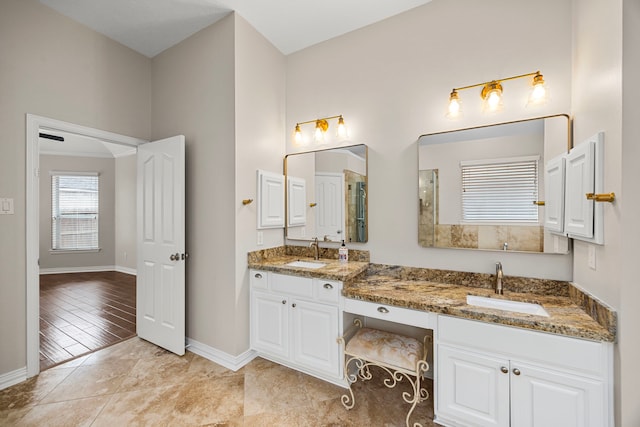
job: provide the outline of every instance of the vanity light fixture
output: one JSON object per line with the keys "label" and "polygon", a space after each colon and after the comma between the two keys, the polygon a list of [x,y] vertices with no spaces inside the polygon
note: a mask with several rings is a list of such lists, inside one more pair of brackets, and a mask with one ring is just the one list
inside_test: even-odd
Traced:
{"label": "vanity light fixture", "polygon": [[347,129],[342,115],[336,115],[303,122],[296,123],[294,134],[294,139],[297,145],[304,143],[304,137],[301,129],[301,125],[313,123],[315,124],[315,128],[313,140],[317,143],[321,143],[325,142],[325,135],[329,128],[329,120],[337,119],[337,130],[336,135],[339,139],[343,139],[347,137]]}
{"label": "vanity light fixture", "polygon": [[483,110],[493,112],[500,110],[502,107],[502,97],[503,91],[502,82],[527,77],[533,77],[532,82],[532,90],[529,97],[527,105],[538,104],[543,103],[546,99],[547,94],[543,77],[539,70],[535,72],[494,80],[453,89],[450,95],[447,116],[451,118],[457,118],[461,113],[462,109],[458,91],[478,87],[482,87],[480,95],[483,100]]}

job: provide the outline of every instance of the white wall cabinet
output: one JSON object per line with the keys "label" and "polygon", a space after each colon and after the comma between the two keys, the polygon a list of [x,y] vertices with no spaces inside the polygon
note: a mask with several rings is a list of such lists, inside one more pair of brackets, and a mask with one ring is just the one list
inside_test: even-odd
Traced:
{"label": "white wall cabinet", "polygon": [[285,192],[284,177],[282,174],[278,174],[261,170],[257,170],[257,194],[258,216],[257,229],[274,228],[283,228],[285,223],[285,205],[284,198]]}
{"label": "white wall cabinet", "polygon": [[552,159],[546,163],[544,174],[545,196],[544,219],[544,228],[551,232],[562,234],[564,230],[565,180],[565,154]]}
{"label": "white wall cabinet", "polygon": [[339,385],[343,385],[341,355],[341,349],[337,341],[342,332],[342,323],[339,314],[339,299],[343,282],[285,275],[265,271],[251,270],[251,347],[263,357]]}
{"label": "white wall cabinet", "polygon": [[444,316],[438,316],[435,409],[436,421],[446,426],[539,427],[601,427],[613,425],[611,371],[613,352],[611,343],[600,343]]}
{"label": "white wall cabinet", "polygon": [[306,193],[306,182],[303,178],[291,177],[287,177],[287,204],[288,208],[287,217],[288,226],[299,226],[306,225],[306,212],[307,208]]}
{"label": "white wall cabinet", "polygon": [[565,194],[565,221],[564,230],[569,237],[598,244],[604,244],[604,212],[603,204],[587,199],[586,193],[604,193],[604,173],[603,169],[604,161],[604,136],[602,132],[595,135],[572,148],[566,157]]}

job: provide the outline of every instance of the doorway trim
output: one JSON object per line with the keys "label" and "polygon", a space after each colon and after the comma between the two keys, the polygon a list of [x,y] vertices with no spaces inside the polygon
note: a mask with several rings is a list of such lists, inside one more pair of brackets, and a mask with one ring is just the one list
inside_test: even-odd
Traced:
{"label": "doorway trim", "polygon": [[39,135],[40,130],[60,131],[102,140],[107,142],[135,147],[149,141],[132,137],[31,114],[26,114],[26,121],[26,263],[26,372],[27,378],[37,375],[40,369],[39,364],[39,236]]}

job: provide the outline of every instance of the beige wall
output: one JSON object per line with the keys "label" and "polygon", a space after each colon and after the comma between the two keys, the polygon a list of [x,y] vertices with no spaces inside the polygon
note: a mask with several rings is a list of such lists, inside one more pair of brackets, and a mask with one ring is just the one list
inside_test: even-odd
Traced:
{"label": "beige wall", "polygon": [[[235,13],[235,110],[236,114],[235,129],[236,136],[235,179],[235,197],[230,207],[235,218],[235,299],[236,303],[235,324],[236,342],[233,354],[239,354],[249,349],[249,285],[247,263],[247,252],[282,245],[284,241],[283,229],[256,230],[257,214],[256,210],[257,202],[244,206],[241,201],[247,198],[256,199],[256,169],[262,169],[279,172],[283,170],[284,145],[283,141],[285,116],[285,57],[269,42],[241,17]],[[257,246],[257,232],[263,233],[263,245]]]}
{"label": "beige wall", "polygon": [[638,78],[640,71],[640,2],[633,0],[623,0],[623,68],[622,117],[622,182],[621,191],[624,198],[620,200],[624,207],[621,213],[622,247],[620,256],[621,270],[621,299],[619,307],[619,337],[616,381],[619,383],[617,398],[619,412],[618,421],[620,426],[629,426],[640,425],[640,387],[640,373],[637,364],[640,359],[640,341],[638,333],[640,322],[640,311],[637,304],[640,299],[640,287],[638,283],[638,242],[640,242],[640,223],[637,216],[640,211],[640,169],[637,164],[640,157],[640,128],[637,121],[640,116],[640,82]]}
{"label": "beige wall", "polygon": [[136,238],[137,234],[136,229],[136,156],[134,155],[115,158],[115,264],[117,269],[126,272],[132,272],[136,270],[137,251]]}
{"label": "beige wall", "polygon": [[6,373],[25,367],[26,353],[25,210],[25,137],[25,114],[30,113],[141,138],[148,139],[150,131],[150,61],[141,55],[55,12],[34,0],[2,0],[0,4],[0,70],[0,124],[3,134],[0,144],[0,196],[15,199],[15,214],[0,216],[0,373]]}
{"label": "beige wall", "polygon": [[230,15],[217,23],[204,29],[181,43],[153,58],[152,140],[156,140],[179,134],[186,135],[186,246],[189,257],[186,268],[186,288],[187,306],[186,333],[188,337],[229,353],[234,352],[234,336],[228,332],[232,327],[229,321],[235,314],[234,248],[236,244],[234,231],[235,217],[232,207],[234,203],[235,156],[234,105],[234,17]]}
{"label": "beige wall", "polygon": [[[40,269],[55,268],[94,267],[113,267],[115,259],[115,212],[114,208],[115,200],[115,160],[111,158],[98,158],[46,155],[40,155],[40,200],[39,204],[40,212],[40,239]],[[78,172],[97,172],[99,176],[99,252],[71,253],[50,253],[51,245],[51,171]]]}
{"label": "beige wall", "polygon": [[[542,0],[534,3],[521,1],[491,0],[480,2],[472,0],[436,0],[408,12],[287,56],[287,153],[301,151],[289,137],[296,122],[343,113],[353,143],[369,144],[369,243],[352,245],[354,249],[370,249],[372,262],[491,273],[497,260],[503,261],[506,274],[572,279],[571,255],[524,254],[497,253],[424,248],[418,245],[417,138],[421,134],[560,113],[568,113],[570,109],[571,61],[571,1]],[[452,121],[444,117],[451,88],[539,70],[543,73],[551,93],[550,102],[538,108],[525,108],[531,82],[522,79],[504,83],[504,111],[496,115],[481,113],[479,89],[460,91],[465,113],[461,119]],[[500,25],[487,25],[487,20]]]}
{"label": "beige wall", "polygon": [[[157,139],[181,133],[186,136],[187,168],[187,249],[190,255],[187,267],[187,336],[202,343],[233,355],[246,351],[249,345],[249,310],[247,252],[257,249],[256,204],[242,206],[241,199],[256,199],[256,172],[258,168],[281,171],[284,148],[281,138],[284,126],[284,57],[240,17],[232,14],[161,54],[153,59],[153,138]],[[264,248],[283,244],[282,229],[264,230]]]}

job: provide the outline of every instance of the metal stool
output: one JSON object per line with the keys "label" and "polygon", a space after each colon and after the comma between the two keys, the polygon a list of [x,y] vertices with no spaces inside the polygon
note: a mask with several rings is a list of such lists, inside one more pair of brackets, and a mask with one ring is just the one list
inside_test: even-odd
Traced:
{"label": "metal stool", "polygon": [[[416,339],[389,332],[363,327],[361,319],[354,319],[355,333],[350,330],[347,335],[353,335],[346,343],[346,336],[337,339],[342,346],[345,356],[344,372],[349,386],[349,394],[344,394],[341,398],[343,406],[348,410],[352,409],[356,403],[351,385],[360,377],[363,381],[370,380],[372,376],[369,367],[374,366],[381,368],[388,373],[390,377],[384,380],[384,385],[389,388],[393,388],[404,378],[408,378],[414,393],[402,392],[403,400],[411,405],[406,418],[406,426],[410,427],[409,420],[417,404],[429,398],[429,392],[421,386],[421,381],[424,374],[429,368],[427,361],[427,341],[431,338],[426,335],[422,343]],[[349,374],[349,365],[353,362],[358,373]],[[423,427],[418,423],[414,423],[412,427]]]}

